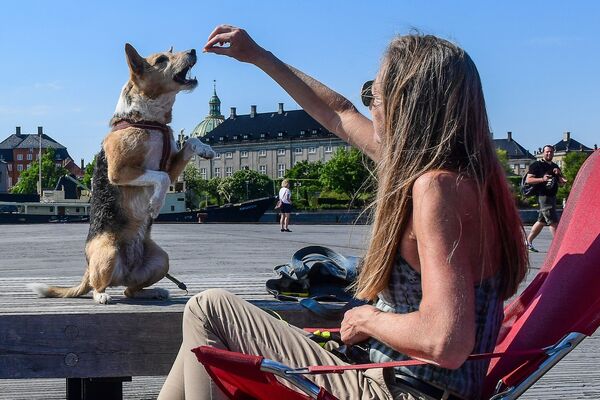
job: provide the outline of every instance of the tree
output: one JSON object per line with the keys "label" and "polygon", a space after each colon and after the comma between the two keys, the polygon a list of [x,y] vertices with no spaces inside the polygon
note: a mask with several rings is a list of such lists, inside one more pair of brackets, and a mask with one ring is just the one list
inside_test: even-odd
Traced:
{"label": "tree", "polygon": [[[42,188],[54,188],[61,176],[69,173],[64,167],[57,167],[55,159],[55,149],[51,148],[47,148],[42,155]],[[21,173],[18,182],[11,190],[12,193],[27,194],[33,194],[37,193],[37,186],[39,179],[39,162],[32,162],[29,167]]]}
{"label": "tree", "polygon": [[295,189],[298,196],[303,198],[307,205],[309,201],[309,193],[321,192],[323,186],[320,180],[319,180],[323,166],[322,161],[310,162],[305,160],[296,163],[293,167],[286,171],[285,178],[291,182]]}
{"label": "tree", "polygon": [[563,199],[567,199],[570,192],[576,176],[579,170],[589,155],[588,153],[582,152],[568,152],[563,159],[561,171],[563,175],[567,180],[567,182],[564,186],[560,187],[557,196],[557,200],[561,203]]}
{"label": "tree", "polygon": [[265,197],[269,196],[273,183],[269,177],[252,170],[238,170],[233,175],[221,179],[218,188],[219,193],[229,202],[237,202],[243,200],[247,200],[260,197]]}
{"label": "tree", "polygon": [[335,191],[346,194],[350,199],[354,199],[360,194],[372,191],[373,186],[373,182],[370,171],[371,167],[367,168],[366,164],[371,161],[366,161],[362,153],[354,148],[347,150],[343,147],[339,147],[329,161],[323,165],[320,176],[320,180],[323,185],[328,188]]}
{"label": "tree", "polygon": [[195,165],[190,163],[185,168],[183,172],[183,179],[185,187],[186,208],[193,209],[198,208],[200,201],[202,195],[205,190],[206,184],[206,180],[201,178],[200,173],[198,169]]}
{"label": "tree", "polygon": [[513,175],[514,175],[514,171],[510,168],[508,161],[508,154],[506,150],[500,149],[496,149],[496,154],[501,165],[503,169],[508,176]]}
{"label": "tree", "polygon": [[92,180],[94,169],[95,169],[96,159],[97,156],[94,156],[92,162],[87,164],[84,170],[84,175],[82,179],[82,184],[86,186],[87,188],[91,189],[92,187]]}

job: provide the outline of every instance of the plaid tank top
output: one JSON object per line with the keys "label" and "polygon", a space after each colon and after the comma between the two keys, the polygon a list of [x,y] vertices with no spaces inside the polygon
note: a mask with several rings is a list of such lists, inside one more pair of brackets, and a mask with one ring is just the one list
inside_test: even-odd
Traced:
{"label": "plaid tank top", "polygon": [[[475,360],[465,362],[461,367],[455,370],[446,369],[429,364],[417,366],[401,367],[395,367],[395,374],[409,375],[432,384],[440,388],[448,390],[464,398],[478,400],[490,360]],[[497,337],[503,318],[503,304],[500,294],[500,283],[499,274],[484,280],[475,287],[476,335],[476,343],[472,353],[490,352],[494,349]],[[376,307],[384,312],[407,313],[418,311],[422,297],[421,276],[407,264],[405,260],[398,256],[394,266],[388,288],[380,293]],[[375,363],[394,361],[407,360],[411,358],[374,339],[369,342],[370,348],[370,361]]]}

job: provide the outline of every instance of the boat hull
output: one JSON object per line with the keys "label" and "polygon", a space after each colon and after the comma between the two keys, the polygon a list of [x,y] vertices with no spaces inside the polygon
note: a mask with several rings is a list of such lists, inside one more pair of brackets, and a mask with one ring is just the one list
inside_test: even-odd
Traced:
{"label": "boat hull", "polygon": [[236,204],[231,204],[218,207],[210,207],[203,209],[192,211],[168,213],[160,214],[155,220],[155,222],[163,222],[196,223],[200,222],[213,223],[229,223],[252,222],[258,222],[265,212],[273,207],[275,203],[275,197],[266,197]]}

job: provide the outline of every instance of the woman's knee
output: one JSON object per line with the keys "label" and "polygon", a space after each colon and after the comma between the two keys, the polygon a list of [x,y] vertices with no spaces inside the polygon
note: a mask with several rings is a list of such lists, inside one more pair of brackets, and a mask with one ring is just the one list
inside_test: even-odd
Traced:
{"label": "woman's knee", "polygon": [[228,298],[235,295],[225,290],[220,288],[214,288],[205,290],[195,295],[189,299],[185,306],[184,315],[191,313],[200,317],[209,318],[217,312],[222,309],[221,305],[229,302]]}

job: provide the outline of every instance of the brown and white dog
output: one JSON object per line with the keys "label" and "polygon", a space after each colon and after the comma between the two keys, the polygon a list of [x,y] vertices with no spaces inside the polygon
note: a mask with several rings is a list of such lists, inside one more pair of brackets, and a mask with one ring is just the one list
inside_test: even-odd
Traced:
{"label": "brown and white dog", "polygon": [[123,88],[113,117],[110,122],[111,132],[104,138],[101,151],[97,156],[93,179],[90,221],[90,227],[85,248],[87,268],[80,285],[70,288],[33,284],[29,286],[42,297],[76,297],[84,295],[93,289],[93,298],[97,303],[106,304],[112,300],[105,291],[108,286],[126,286],[125,295],[131,298],[167,299],[170,292],[161,288],[144,289],[164,278],[169,269],[169,256],[150,237],[152,223],[164,203],[166,193],[171,183],[179,176],[190,159],[195,155],[211,159],[215,154],[212,149],[195,138],[188,139],[178,152],[172,129],[166,125],[171,122],[172,107],[178,91],[195,89],[197,82],[195,78],[189,79],[187,75],[196,62],[195,50],[176,53],[171,51],[154,54],[146,58],[141,57],[130,44],[126,44],[125,50],[130,71],[130,78]]}

